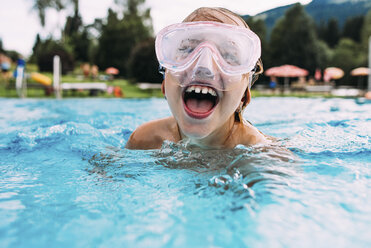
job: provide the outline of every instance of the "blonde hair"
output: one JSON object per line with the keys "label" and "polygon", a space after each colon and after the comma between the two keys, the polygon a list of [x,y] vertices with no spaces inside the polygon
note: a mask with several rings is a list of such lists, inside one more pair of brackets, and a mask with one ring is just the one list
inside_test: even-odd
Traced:
{"label": "blonde hair", "polygon": [[[197,9],[187,16],[183,21],[184,22],[207,21],[211,21],[229,24],[240,26],[250,29],[246,22],[237,14],[227,9],[218,7],[202,7]],[[260,57],[256,64],[252,77],[250,84],[247,88],[245,92],[245,99],[241,110],[235,112],[235,120],[240,122],[243,120],[242,116],[242,112],[249,102],[247,94],[249,93],[249,89],[263,72],[263,64]],[[245,76],[248,78],[247,74],[243,76]]]}

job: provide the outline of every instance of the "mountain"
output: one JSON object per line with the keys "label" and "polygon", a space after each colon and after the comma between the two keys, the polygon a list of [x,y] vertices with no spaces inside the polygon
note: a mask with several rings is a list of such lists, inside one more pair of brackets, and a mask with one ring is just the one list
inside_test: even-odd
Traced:
{"label": "mountain", "polygon": [[[371,8],[371,0],[314,0],[305,6],[304,7],[306,11],[314,20],[318,24],[323,21],[326,22],[331,18],[337,19],[341,29],[347,18],[357,16],[362,16],[366,15]],[[267,26],[268,30],[272,29],[276,21],[285,14],[286,10],[293,6],[293,4],[272,9],[258,14],[253,17],[254,18],[263,19]],[[250,16],[246,15],[242,17],[245,18],[244,19]]]}

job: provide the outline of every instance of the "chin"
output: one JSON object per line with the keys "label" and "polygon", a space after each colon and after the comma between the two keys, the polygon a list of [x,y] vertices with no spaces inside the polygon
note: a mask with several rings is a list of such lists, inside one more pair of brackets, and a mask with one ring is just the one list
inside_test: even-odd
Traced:
{"label": "chin", "polygon": [[200,123],[196,123],[192,122],[190,123],[183,123],[183,125],[180,125],[180,128],[182,132],[187,138],[196,139],[201,139],[205,138],[211,134],[210,123],[208,122]]}

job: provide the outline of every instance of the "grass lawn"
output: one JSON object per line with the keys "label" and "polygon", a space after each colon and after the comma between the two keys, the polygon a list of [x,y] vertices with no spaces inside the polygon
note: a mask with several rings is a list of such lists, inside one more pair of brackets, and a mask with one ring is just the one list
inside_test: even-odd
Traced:
{"label": "grass lawn", "polygon": [[[103,82],[107,84],[107,86],[120,87],[123,93],[123,97],[128,98],[140,98],[159,97],[163,97],[161,91],[158,89],[153,89],[143,90],[134,84],[128,82],[128,80],[120,79],[115,79],[111,81],[105,81],[86,79],[79,79],[75,77],[71,76],[62,76],[62,82],[76,82],[80,83],[87,82]],[[27,97],[34,98],[55,98],[54,94],[47,96],[45,93],[45,87],[30,79],[28,79],[27,90]],[[3,79],[0,78],[0,97],[18,97],[15,87],[15,83],[14,79],[10,79],[7,84]],[[66,92],[66,90],[63,94],[63,98],[82,97],[91,97],[88,91],[72,91]],[[99,92],[96,97],[110,98],[114,98],[114,94],[109,94],[106,92]],[[51,74],[44,74],[52,78]]]}

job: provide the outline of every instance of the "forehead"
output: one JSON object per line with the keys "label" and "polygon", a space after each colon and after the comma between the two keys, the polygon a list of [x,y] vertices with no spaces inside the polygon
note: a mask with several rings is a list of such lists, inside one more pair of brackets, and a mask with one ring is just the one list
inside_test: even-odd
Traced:
{"label": "forehead", "polygon": [[228,12],[216,9],[209,9],[207,10],[200,10],[193,13],[184,20],[185,22],[206,21],[212,21],[219,22],[227,24],[235,25],[239,26],[246,27],[246,25],[242,19],[238,16]]}

